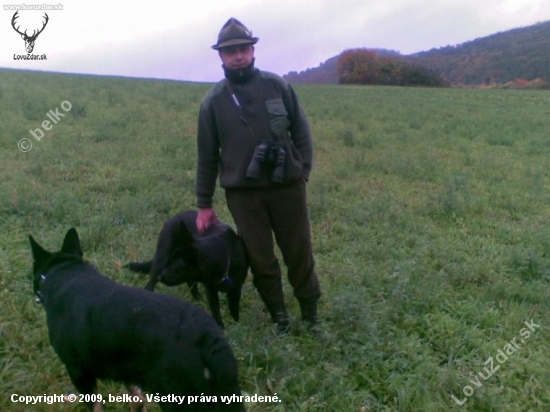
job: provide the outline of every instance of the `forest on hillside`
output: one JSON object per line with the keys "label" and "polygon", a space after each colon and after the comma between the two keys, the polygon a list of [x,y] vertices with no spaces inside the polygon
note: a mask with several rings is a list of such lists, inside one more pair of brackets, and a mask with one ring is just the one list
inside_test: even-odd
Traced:
{"label": "forest on hillside", "polygon": [[531,26],[500,33],[455,46],[450,46],[419,53],[409,56],[424,66],[435,71],[451,83],[476,84],[505,83],[518,79],[533,80],[538,78],[550,82],[550,21]]}
{"label": "forest on hillside", "polygon": [[[454,46],[449,46],[405,56],[390,50],[372,49],[381,57],[402,62],[404,60],[437,74],[448,83],[455,85],[481,85],[532,84],[546,88],[550,82],[550,20],[530,26],[498,33]],[[291,72],[284,76],[290,83],[303,83],[338,84],[341,79],[338,73],[338,62],[345,50],[340,55],[334,56],[318,66],[301,72]]]}

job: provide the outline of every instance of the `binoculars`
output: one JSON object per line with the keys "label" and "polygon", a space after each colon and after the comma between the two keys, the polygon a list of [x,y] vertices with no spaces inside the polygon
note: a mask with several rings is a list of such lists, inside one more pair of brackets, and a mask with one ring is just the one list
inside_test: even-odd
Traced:
{"label": "binoculars", "polygon": [[261,165],[264,164],[274,166],[270,181],[277,183],[283,182],[285,173],[286,152],[283,146],[280,142],[262,141],[255,149],[251,160],[248,166],[246,173],[246,178],[258,179],[260,175]]}

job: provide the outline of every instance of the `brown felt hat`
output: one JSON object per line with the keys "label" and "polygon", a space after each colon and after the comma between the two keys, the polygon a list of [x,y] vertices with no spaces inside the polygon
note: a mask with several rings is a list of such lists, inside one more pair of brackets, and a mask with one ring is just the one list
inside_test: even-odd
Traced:
{"label": "brown felt hat", "polygon": [[211,47],[216,50],[226,47],[244,44],[254,44],[258,42],[259,38],[252,36],[252,32],[247,29],[241,22],[234,18],[230,18],[223,26],[219,33],[217,43]]}

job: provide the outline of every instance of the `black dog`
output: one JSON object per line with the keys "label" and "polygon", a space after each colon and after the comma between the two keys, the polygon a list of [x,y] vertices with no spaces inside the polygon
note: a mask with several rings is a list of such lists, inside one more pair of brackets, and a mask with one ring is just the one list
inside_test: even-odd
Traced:
{"label": "black dog", "polygon": [[150,273],[149,281],[145,288],[152,291],[158,281],[168,286],[178,285],[184,282],[188,283],[195,298],[199,298],[196,282],[204,283],[206,289],[208,302],[212,315],[218,324],[223,328],[218,292],[226,292],[228,300],[230,314],[235,321],[239,321],[239,308],[242,286],[246,279],[248,269],[248,265],[244,248],[242,241],[230,226],[223,223],[216,225],[211,225],[203,235],[199,233],[196,226],[197,211],[189,210],[180,213],[167,220],[159,234],[156,251],[152,261],[130,263],[124,266],[132,271],[140,273]]}
{"label": "black dog", "polygon": [[[61,251],[52,253],[45,250],[29,235],[34,261],[34,292],[46,311],[50,342],[58,356],[65,365],[72,382],[81,394],[95,394],[97,379],[107,379],[122,382],[134,393],[133,385],[137,385],[153,395],[172,396],[172,400],[165,398],[166,402],[160,402],[162,411],[201,411],[222,409],[236,411],[245,411],[243,403],[220,403],[221,396],[241,395],[238,383],[238,365],[223,332],[208,313],[198,307],[172,297],[118,284],[101,274],[92,266],[84,262],[77,231],[73,227],[66,234]],[[217,397],[217,403],[199,403],[200,395]],[[186,396],[183,403],[174,402],[173,396]],[[189,396],[196,396],[195,402],[188,404]],[[91,411],[95,404],[91,402],[87,404]]]}

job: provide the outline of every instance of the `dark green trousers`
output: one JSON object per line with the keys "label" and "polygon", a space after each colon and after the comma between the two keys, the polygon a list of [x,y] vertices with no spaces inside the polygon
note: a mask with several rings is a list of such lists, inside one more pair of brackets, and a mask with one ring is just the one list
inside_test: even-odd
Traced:
{"label": "dark green trousers", "polygon": [[306,200],[306,182],[300,181],[290,185],[265,189],[226,189],[225,193],[228,206],[238,230],[244,242],[253,276],[253,283],[268,308],[284,302],[280,265],[274,251],[274,238],[288,270],[287,274],[296,298],[302,302],[316,302],[320,296],[320,287],[314,268],[314,262]]}

